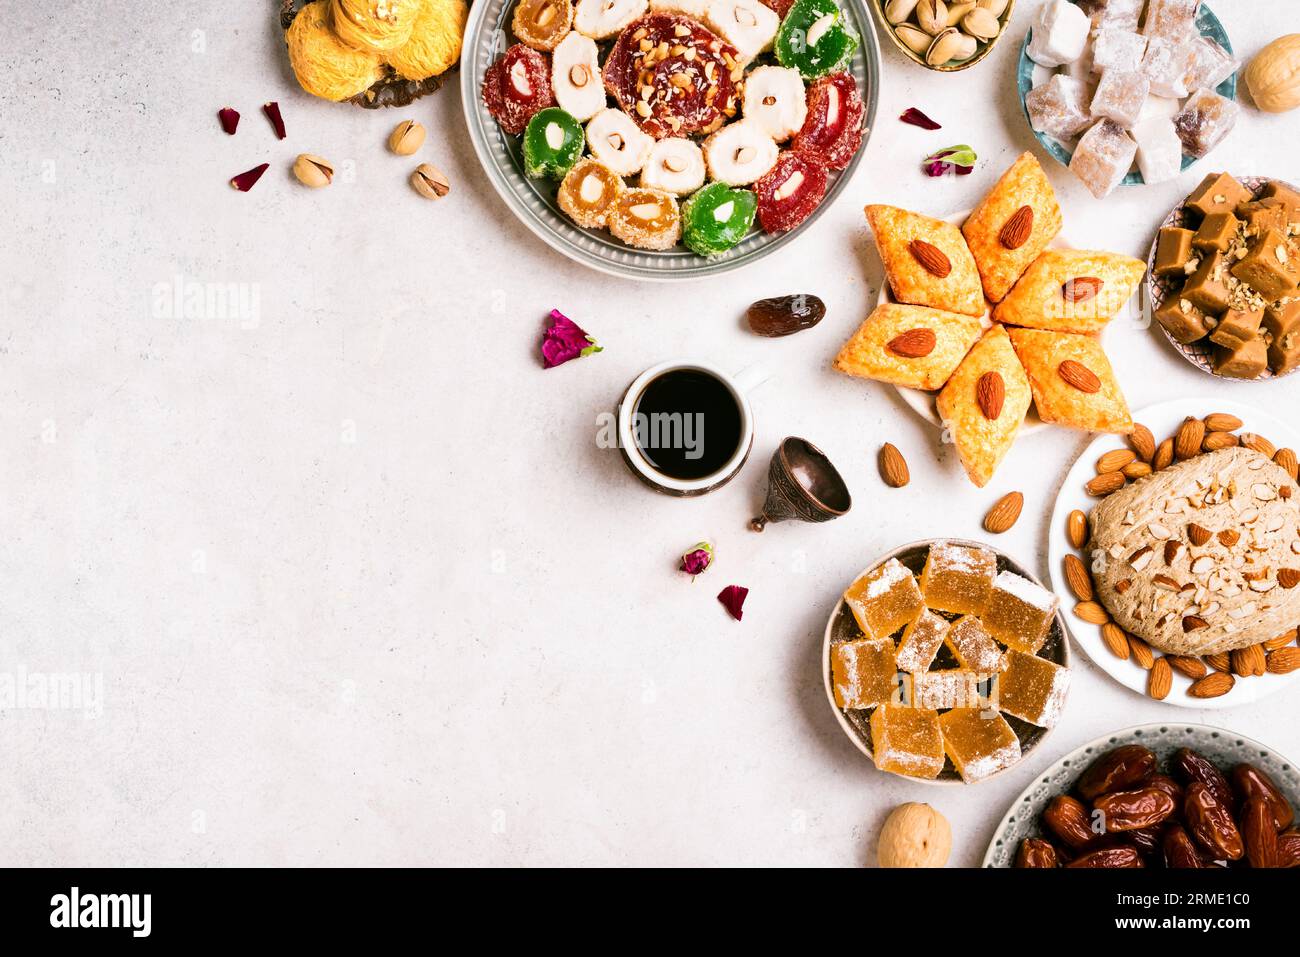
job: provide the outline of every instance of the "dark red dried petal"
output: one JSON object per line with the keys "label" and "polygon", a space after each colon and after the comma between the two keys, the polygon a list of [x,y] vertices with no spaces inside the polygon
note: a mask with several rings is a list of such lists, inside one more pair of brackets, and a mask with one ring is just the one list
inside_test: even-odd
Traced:
{"label": "dark red dried petal", "polygon": [[[794,152],[782,151],[773,167],[752,186],[757,198],[757,214],[761,228],[768,233],[780,233],[792,229],[804,221],[823,200],[827,186],[828,176],[825,168]],[[792,189],[787,185],[795,174],[802,175],[802,181]],[[788,194],[777,198],[784,186]]]}
{"label": "dark red dried petal", "polygon": [[[505,51],[503,55],[485,71],[481,92],[484,103],[503,131],[512,135],[522,134],[533,115],[555,103],[550,78],[550,62],[546,55],[517,43]],[[518,63],[522,63],[530,92],[524,95],[511,81],[511,74]]]}
{"label": "dark red dried petal", "polygon": [[263,108],[275,131],[278,139],[282,140],[286,138],[286,128],[277,102],[273,101],[265,104]]}
{"label": "dark red dried petal", "polygon": [[227,107],[219,110],[218,115],[223,131],[229,135],[234,135],[236,131],[240,118],[240,114],[232,108]]}
{"label": "dark red dried petal", "polygon": [[749,590],[743,586],[731,585],[723,589],[717,597],[734,619],[738,621],[743,618],[743,605]]}
{"label": "dark red dried petal", "polygon": [[929,117],[919,109],[912,107],[904,111],[899,118],[902,122],[928,130],[937,130],[942,128],[941,125]]}
{"label": "dark red dried petal", "polygon": [[264,163],[234,177],[230,180],[231,186],[238,191],[245,192],[249,191],[261,177],[265,171],[269,168],[269,164]]}
{"label": "dark red dried petal", "polygon": [[841,72],[820,78],[809,86],[807,97],[808,111],[803,127],[791,142],[790,148],[812,162],[835,169],[845,169],[862,143],[865,106],[859,94],[856,81],[850,74]]}

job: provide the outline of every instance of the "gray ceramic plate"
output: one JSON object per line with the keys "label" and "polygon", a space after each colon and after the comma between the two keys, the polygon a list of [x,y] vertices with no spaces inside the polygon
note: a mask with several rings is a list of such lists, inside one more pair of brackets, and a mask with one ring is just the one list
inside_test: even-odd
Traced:
{"label": "gray ceramic plate", "polygon": [[1260,743],[1222,728],[1170,722],[1137,726],[1101,737],[1075,750],[1053,764],[1015,800],[998,826],[983,862],[984,867],[1011,867],[1022,839],[1039,835],[1039,816],[1054,797],[1070,790],[1077,778],[1092,760],[1117,746],[1135,743],[1146,746],[1156,753],[1163,765],[1178,748],[1188,747],[1200,752],[1222,768],[1244,762],[1255,764],[1271,776],[1294,807],[1300,807],[1300,771],[1285,757]]}
{"label": "gray ceramic plate", "polygon": [[864,142],[846,170],[831,173],[825,199],[809,218],[790,232],[772,236],[755,228],[738,246],[721,255],[703,259],[681,246],[669,251],[645,251],[625,245],[604,231],[582,229],[571,222],[556,206],[554,182],[530,179],[523,172],[519,138],[503,134],[481,100],[480,91],[485,71],[509,45],[508,20],[514,5],[513,0],[477,0],[471,8],[461,60],[461,85],[465,117],[476,153],[489,179],[515,217],[551,247],[582,264],[613,275],[642,280],[678,281],[715,276],[754,262],[795,241],[838,199],[861,161],[874,125],[880,82],[880,53],[874,23],[862,0],[837,0],[862,41],[847,69],[856,77],[866,108]]}
{"label": "gray ceramic plate", "polygon": [[[1161,309],[1180,287],[1175,285],[1169,278],[1156,276],[1154,268],[1159,238],[1159,228],[1174,226],[1195,228],[1192,224],[1192,214],[1187,211],[1184,203],[1180,202],[1168,215],[1158,228],[1149,251],[1145,284],[1151,317]],[[1270,369],[1255,379],[1243,379],[1220,376],[1213,370],[1214,345],[1207,339],[1188,344],[1178,342],[1161,326],[1161,330],[1169,341],[1186,359],[1204,372],[1229,382],[1259,382],[1279,377]],[[1236,179],[1257,198],[1263,189],[1273,178],[1243,176]],[[1281,180],[1276,180],[1289,189],[1296,190],[1296,186]]]}
{"label": "gray ceramic plate", "polygon": [[[864,755],[871,758],[870,710],[842,709],[835,703],[831,675],[830,652],[833,643],[861,637],[861,631],[846,603],[841,599],[832,611],[825,630],[822,657],[823,682],[828,702],[843,731]],[[895,557],[918,576],[924,566],[930,545],[939,541],[987,548],[997,553],[997,571],[1008,570],[1041,585],[1036,576],[1013,559],[987,543],[956,538],[921,540],[898,548],[880,557],[855,577],[854,581]],[[1059,610],[1054,617],[1048,637],[1038,655],[1062,666],[1070,668],[1071,656],[1062,617]],[[1047,737],[1051,730],[1037,727],[1012,716],[1003,714],[1019,738],[1022,754],[1021,761]],[[937,779],[903,778],[919,784],[959,785],[964,783],[949,758]],[[941,648],[938,661],[942,667],[952,667],[955,663],[943,664],[944,656],[951,655],[947,648]],[[977,782],[981,783],[1005,772],[1007,768]]]}
{"label": "gray ceramic plate", "polygon": [[[1027,51],[1030,35],[1028,30],[1022,45],[1017,71],[1017,85],[1023,116],[1029,124],[1029,116],[1025,101],[1027,94],[1034,86],[1034,77],[1039,65],[1029,58]],[[1197,15],[1196,25],[1201,34],[1217,42],[1231,55],[1233,50],[1225,29],[1211,10],[1202,3]],[[1067,143],[1033,129],[1030,123],[1031,131],[1047,152],[1064,165],[1068,166],[1072,157],[1074,148],[1073,143]],[[1234,73],[1216,87],[1216,92],[1229,99],[1235,99],[1237,73]],[[1144,181],[1139,171],[1131,170],[1119,185],[1144,185]],[[1181,167],[1184,171],[1197,162],[1197,158],[1184,154]],[[1048,75],[1056,71],[1047,69]]]}

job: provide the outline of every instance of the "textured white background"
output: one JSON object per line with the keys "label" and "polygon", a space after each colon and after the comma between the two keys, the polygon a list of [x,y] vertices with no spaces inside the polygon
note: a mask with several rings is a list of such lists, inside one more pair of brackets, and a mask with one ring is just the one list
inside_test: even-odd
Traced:
{"label": "textured white background", "polygon": [[[1009,800],[1057,755],[1096,735],[1138,722],[1208,719],[1300,756],[1294,700],[1205,715],[1143,700],[1080,660],[1063,725],[1018,769],[980,787],[934,789],[877,773],[841,734],[824,700],[818,661],[823,623],[841,588],[880,551],[927,535],[977,535],[986,506],[1010,488],[1026,492],[1025,517],[998,544],[1044,572],[1045,519],[1066,466],[1087,438],[1059,430],[1022,439],[987,490],[968,485],[951,451],[887,389],[830,372],[829,360],[870,308],[880,278],[859,208],[874,200],[939,214],[970,206],[1031,139],[1014,94],[1014,60],[1036,2],[1022,0],[1006,41],[977,69],[949,77],[927,73],[886,47],[878,126],[850,190],[802,240],[752,270],[701,285],[663,286],[614,281],[567,262],[514,222],[475,164],[455,86],[400,112],[374,113],[308,98],[289,76],[271,4],[3,3],[5,86],[0,92],[0,444],[0,668],[103,674],[103,717],[66,711],[0,710],[0,859],[9,864],[860,864],[874,859],[874,832],[900,800],[932,800],[955,824],[954,864],[975,865]],[[737,368],[761,361],[776,374],[754,397],[758,437],[749,465],[730,487],[697,501],[677,501],[644,490],[595,439],[595,418],[642,367],[670,357],[698,357]],[[1226,144],[1175,182],[1095,200],[1044,156],[1074,241],[1143,255],[1164,212],[1212,168],[1300,179],[1294,146],[1300,118],[1247,112]],[[856,506],[835,524],[747,530],[773,446],[792,432],[822,445],[849,478]],[[1272,384],[1222,384],[1186,364],[1157,332],[1124,325],[1111,332],[1108,348],[1133,406],[1182,395],[1224,395],[1283,411],[1300,399],[1300,377]],[[160,317],[154,288],[182,282],[241,285],[258,296],[257,319]],[[798,290],[823,296],[830,313],[817,329],[783,341],[759,340],[741,325],[750,300]],[[1241,55],[1300,25],[1293,0],[1214,3]],[[405,184],[415,161],[387,154],[383,140],[404,115],[430,127],[423,154],[453,180],[451,197],[430,205]],[[539,367],[537,342],[548,309],[559,306],[600,339],[605,352],[548,372]],[[925,180],[917,166],[926,152],[963,141],[980,151],[979,170],[967,179]],[[288,167],[299,151],[320,153],[354,174],[317,193],[298,187]],[[883,488],[873,460],[886,439],[907,453],[915,479],[901,492]],[[674,570],[677,553],[703,537],[717,542],[717,566],[695,583]],[[751,588],[744,623],[731,622],[713,596],[728,582]],[[264,160],[273,166],[250,195],[233,193],[226,179]],[[894,119],[915,104],[945,125],[929,134]],[[260,105],[280,100],[290,137],[275,141]],[[214,112],[227,104],[244,113],[237,137],[221,133]]]}

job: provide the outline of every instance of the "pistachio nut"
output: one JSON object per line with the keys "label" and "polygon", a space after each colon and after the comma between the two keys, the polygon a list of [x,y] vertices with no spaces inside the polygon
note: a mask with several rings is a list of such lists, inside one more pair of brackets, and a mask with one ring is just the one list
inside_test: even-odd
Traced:
{"label": "pistachio nut", "polygon": [[957,58],[962,46],[963,34],[955,28],[947,28],[935,36],[926,54],[926,63],[934,68]]}
{"label": "pistachio nut", "polygon": [[944,0],[919,0],[916,10],[917,21],[920,27],[932,36],[937,36],[948,28],[947,19],[947,7]]}
{"label": "pistachio nut", "polygon": [[310,188],[319,188],[331,184],[334,173],[333,165],[321,157],[316,155],[303,153],[297,156],[292,168],[295,177],[304,185]]}
{"label": "pistachio nut", "polygon": [[980,41],[991,41],[999,35],[1001,28],[998,18],[989,11],[978,7],[973,9],[961,20],[961,28],[969,35]]}
{"label": "pistachio nut", "polygon": [[968,35],[959,32],[959,42],[954,59],[958,61],[964,61],[974,56],[978,48],[978,41],[974,38]]}
{"label": "pistachio nut", "polygon": [[1010,0],[977,0],[977,7],[987,10],[995,16],[1000,19],[1009,5]]}
{"label": "pistachio nut", "polygon": [[447,195],[450,189],[450,183],[446,176],[437,168],[430,164],[426,163],[418,166],[411,175],[410,180],[415,191],[427,199],[438,199]]}
{"label": "pistachio nut", "polygon": [[388,140],[388,147],[394,154],[406,156],[415,154],[422,146],[426,136],[426,131],[422,124],[411,120],[404,120],[395,127]]}
{"label": "pistachio nut", "polygon": [[924,56],[932,43],[933,39],[928,33],[911,23],[902,23],[895,28],[895,32],[899,40],[909,49],[920,56]]}
{"label": "pistachio nut", "polygon": [[948,3],[948,11],[947,26],[958,27],[965,16],[977,7],[976,0],[951,0]]}
{"label": "pistachio nut", "polygon": [[917,5],[918,0],[888,0],[885,9],[886,20],[891,24],[901,24],[910,18]]}

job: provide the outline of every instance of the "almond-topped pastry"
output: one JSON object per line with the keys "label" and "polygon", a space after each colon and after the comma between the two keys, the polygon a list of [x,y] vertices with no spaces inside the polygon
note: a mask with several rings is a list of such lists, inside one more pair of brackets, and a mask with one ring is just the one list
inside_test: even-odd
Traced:
{"label": "almond-topped pastry", "polygon": [[1038,414],[1043,421],[1091,431],[1129,434],[1135,429],[1128,406],[1104,351],[1095,337],[1033,329],[1012,329],[1009,334],[1016,353],[1028,376]]}
{"label": "almond-topped pastry", "polygon": [[940,417],[951,435],[962,464],[973,483],[980,487],[985,486],[1012,445],[1030,404],[1031,392],[1029,381],[1004,327],[994,324],[972,348],[940,393],[937,404]]}
{"label": "almond-topped pastry", "polygon": [[944,384],[980,335],[981,324],[978,318],[926,307],[901,304],[879,305],[844,345],[833,363],[837,370],[851,375],[924,390],[937,390]]}
{"label": "almond-topped pastry", "polygon": [[960,230],[953,224],[887,205],[869,205],[865,211],[884,265],[886,275],[895,298],[904,303],[922,305],[973,316],[983,316],[987,309],[974,259]]}
{"label": "almond-topped pastry", "polygon": [[1077,250],[1048,250],[1036,259],[994,311],[994,320],[1011,325],[1067,332],[1090,333],[1099,331],[1116,315],[1134,293],[1145,272],[1145,264],[1140,260],[1112,252]]}
{"label": "almond-topped pastry", "polygon": [[1026,152],[1008,169],[967,219],[962,230],[976,262],[986,297],[993,303],[1001,301],[1031,263],[1043,252],[1062,227],[1062,214],[1053,190],[1041,166],[1031,152]]}
{"label": "almond-topped pastry", "polygon": [[1288,472],[1264,455],[1247,447],[1232,447],[1196,456],[1148,476],[1109,495],[1092,513],[1090,552],[1102,559],[1093,571],[1097,597],[1120,627],[1166,653],[1178,655],[1215,654],[1255,645],[1292,629],[1300,618],[1300,488]]}

